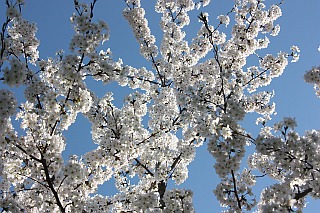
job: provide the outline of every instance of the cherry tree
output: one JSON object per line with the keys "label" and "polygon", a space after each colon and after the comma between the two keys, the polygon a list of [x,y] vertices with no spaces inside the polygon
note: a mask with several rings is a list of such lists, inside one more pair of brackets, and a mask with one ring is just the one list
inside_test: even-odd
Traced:
{"label": "cherry tree", "polygon": [[[216,162],[214,168],[221,180],[213,191],[217,199],[227,212],[241,212],[250,211],[254,208],[259,212],[301,212],[305,204],[306,195],[319,199],[320,175],[320,132],[312,130],[301,136],[295,131],[296,123],[293,118],[285,118],[271,127],[268,123],[275,111],[275,106],[270,100],[274,93],[262,90],[275,78],[280,76],[290,61],[295,62],[299,57],[299,47],[293,46],[286,52],[275,54],[260,54],[260,50],[268,48],[270,36],[277,36],[281,27],[275,23],[281,15],[282,0],[265,3],[261,0],[236,0],[230,11],[213,21],[205,9],[211,0],[155,0],[155,11],[161,15],[160,27],[164,35],[159,45],[149,28],[144,9],[138,0],[124,0],[123,17],[127,20],[140,47],[140,53],[151,66],[150,70],[144,67],[134,67],[112,58],[112,50],[108,49],[109,29],[106,22],[94,19],[94,9],[100,3],[96,0],[87,4],[74,0],[74,12],[70,19],[74,29],[74,35],[70,40],[69,50],[59,52],[52,58],[40,59],[38,51],[39,42],[36,37],[37,25],[23,18],[24,0],[5,0],[6,18],[2,24],[0,59],[2,84],[23,88],[25,101],[19,102],[9,89],[0,89],[0,177],[0,206],[3,212],[194,212],[191,190],[167,187],[169,183],[179,185],[188,179],[188,165],[194,160],[197,149],[205,143]],[[92,140],[98,147],[81,156],[72,155],[69,160],[62,157],[67,142],[64,135],[81,112],[92,124]],[[110,92],[100,98],[89,89],[84,81],[89,78],[108,84],[113,82],[130,87],[132,92],[126,97],[122,107],[116,107],[112,101],[117,98]],[[260,116],[256,121],[262,126],[260,134],[254,138],[241,123],[247,113],[256,113]],[[269,186],[258,195],[254,195],[252,188],[260,177],[253,174],[254,170],[260,171],[261,176],[268,176],[277,180],[277,184]],[[198,9],[198,20],[201,26],[193,39],[188,41],[184,30],[191,20],[189,13]],[[118,193],[111,196],[97,194],[98,187],[113,177]],[[314,68],[305,75],[306,81],[315,85],[317,95],[319,95],[319,68]],[[247,147],[254,147],[256,151],[247,159],[248,163],[243,167]],[[255,58],[256,64],[247,66],[248,57]],[[20,128],[12,124],[12,119],[18,119]],[[136,177],[138,182],[130,181]]]}

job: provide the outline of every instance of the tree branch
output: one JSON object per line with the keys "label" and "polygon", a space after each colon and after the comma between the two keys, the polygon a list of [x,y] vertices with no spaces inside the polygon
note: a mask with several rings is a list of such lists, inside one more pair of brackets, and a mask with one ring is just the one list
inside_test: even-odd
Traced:
{"label": "tree branch", "polygon": [[231,171],[233,182],[234,193],[236,198],[237,202],[239,208],[242,209],[241,202],[241,201],[238,194],[237,189],[236,181],[235,177],[234,172],[232,169]]}

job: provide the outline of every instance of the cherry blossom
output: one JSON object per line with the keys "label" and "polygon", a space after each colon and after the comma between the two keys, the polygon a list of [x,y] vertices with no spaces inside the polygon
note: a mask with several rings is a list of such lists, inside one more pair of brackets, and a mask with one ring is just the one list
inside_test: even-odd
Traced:
{"label": "cherry blossom", "polygon": [[[40,59],[38,51],[39,41],[36,37],[37,25],[23,18],[24,0],[6,1],[6,18],[1,33],[0,68],[3,84],[23,89],[25,100],[17,101],[12,92],[6,89],[0,89],[0,187],[0,208],[6,212],[194,212],[191,190],[177,187],[188,179],[189,173],[188,166],[195,159],[197,149],[206,143],[208,151],[215,159],[214,169],[221,180],[213,191],[217,199],[227,212],[243,212],[255,209],[259,212],[278,212],[303,211],[306,195],[318,199],[320,182],[319,166],[320,162],[319,146],[320,134],[318,130],[309,130],[301,137],[295,130],[297,123],[294,118],[287,117],[271,126],[269,122],[275,114],[275,104],[271,102],[274,91],[264,91],[264,87],[270,84],[274,78],[281,76],[289,62],[298,61],[300,49],[293,45],[288,53],[282,51],[276,54],[267,53],[268,44],[281,31],[277,21],[281,16],[282,0],[274,4],[259,0],[237,0],[229,11],[213,20],[206,8],[211,0],[156,0],[155,10],[161,18],[160,27],[163,36],[157,40],[150,28],[145,9],[139,0],[123,0],[123,17],[127,21],[140,48],[140,53],[151,68],[130,66],[120,59],[114,60],[109,44],[110,33],[107,23],[94,17],[94,9],[100,3],[96,0],[88,4],[74,0],[74,11],[70,18],[74,31],[67,51],[60,50],[53,58]],[[97,147],[81,156],[74,155],[67,159],[62,156],[67,144],[65,133],[80,113],[91,122],[92,140]],[[114,82],[121,86],[129,86],[131,93],[125,97],[122,106],[117,106],[113,100],[119,98],[109,91],[102,97],[97,97],[86,84],[88,77],[106,84]],[[259,134],[256,138],[248,132],[242,122],[248,113],[258,113],[257,124],[263,125]],[[264,176],[272,177],[277,183],[264,189],[260,196],[254,195],[252,187]],[[97,194],[98,187],[113,178],[118,193],[108,196]],[[304,75],[306,81],[314,85],[319,97],[319,67],[314,67]],[[192,39],[187,39],[186,32],[190,21],[199,21],[199,28]],[[244,157],[249,146],[255,149],[244,166]],[[192,11],[199,13],[196,20],[189,16]],[[12,119],[16,119],[21,128],[12,125]],[[256,62],[248,65],[249,57],[254,58]]]}

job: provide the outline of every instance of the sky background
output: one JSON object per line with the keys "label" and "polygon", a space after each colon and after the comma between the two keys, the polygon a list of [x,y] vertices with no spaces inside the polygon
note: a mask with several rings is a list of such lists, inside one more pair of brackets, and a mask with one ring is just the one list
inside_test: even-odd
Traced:
{"label": "sky background", "polygon": [[[295,117],[298,124],[297,131],[302,135],[305,130],[320,129],[320,100],[316,97],[312,86],[304,82],[303,77],[305,71],[320,64],[320,54],[317,50],[320,43],[320,30],[319,26],[320,16],[320,0],[286,0],[282,7],[283,16],[276,22],[282,27],[278,37],[269,37],[271,42],[267,52],[274,54],[282,50],[289,52],[292,45],[297,45],[301,51],[300,60],[296,63],[290,63],[282,76],[273,80],[266,90],[275,91],[275,97],[271,100],[276,103],[277,115],[273,117],[272,123],[278,121],[285,117]],[[40,41],[39,49],[41,58],[53,57],[58,50],[63,49],[68,52],[69,43],[74,33],[69,18],[74,11],[73,0],[26,0],[26,7],[22,9],[24,18],[37,23],[38,29],[37,37]],[[126,21],[122,16],[122,11],[125,7],[124,1],[118,0],[98,0],[94,13],[95,18],[104,20],[108,23],[111,33],[110,41],[104,46],[112,49],[114,61],[121,58],[125,64],[138,68],[144,66],[151,70],[151,64],[145,60],[139,53],[139,45],[136,41]],[[212,192],[219,181],[213,169],[214,159],[207,151],[206,144],[197,151],[195,161],[189,165],[189,177],[186,182],[178,187],[190,189],[194,191],[194,204],[197,212],[203,213],[210,212],[218,212],[222,211]],[[72,153],[80,156],[96,146],[92,143],[90,123],[82,116],[78,116],[76,123],[72,125],[66,133],[67,146],[63,156],[67,159]],[[96,92],[99,97],[110,91],[114,92],[116,106],[121,107],[123,98],[131,91],[126,88],[121,87],[114,83],[106,85],[88,79],[87,84],[90,89]],[[154,0],[142,0],[142,6],[146,8],[146,13],[152,33],[156,36],[158,47],[161,41],[162,36],[159,25],[160,16],[153,11]],[[203,12],[208,12],[211,23],[217,24],[216,17],[229,11],[233,4],[233,0],[212,0],[211,5],[202,9]],[[255,124],[256,115],[248,115],[242,123],[246,130],[256,136],[259,131],[260,127]],[[190,16],[192,24],[186,28],[187,36],[189,40],[196,35],[199,24],[196,18],[200,11],[194,11]],[[111,195],[116,193],[112,181],[99,188],[100,193]],[[320,203],[309,199],[310,203],[304,212],[315,212],[320,207]],[[256,187],[256,192],[273,182],[266,178]],[[0,16],[3,23],[5,5],[2,1],[0,7]],[[230,29],[222,28],[228,33]],[[276,3],[279,1],[266,1]],[[260,196],[258,192],[257,199]],[[20,92],[19,88],[16,93]]]}

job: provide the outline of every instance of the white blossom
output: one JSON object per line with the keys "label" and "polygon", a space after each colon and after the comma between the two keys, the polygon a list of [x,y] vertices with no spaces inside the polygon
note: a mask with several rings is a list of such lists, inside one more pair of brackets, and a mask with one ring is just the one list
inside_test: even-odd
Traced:
{"label": "white blossom", "polygon": [[[150,13],[139,0],[127,0],[122,2],[125,8],[122,14],[129,25],[140,49],[140,53],[149,64],[141,67],[133,67],[121,59],[114,60],[109,45],[109,28],[106,22],[94,19],[95,7],[100,3],[95,0],[88,4],[74,0],[74,12],[70,19],[74,32],[69,45],[69,51],[59,50],[54,58],[40,59],[38,51],[39,41],[36,37],[37,26],[23,18],[24,0],[5,1],[7,17],[2,26],[0,66],[3,84],[23,90],[24,99],[7,89],[0,89],[0,209],[9,212],[195,212],[192,201],[193,191],[176,187],[186,181],[190,175],[188,167],[196,157],[197,150],[206,143],[208,152],[215,158],[214,170],[221,180],[213,191],[217,199],[227,212],[237,212],[252,211],[256,206],[258,212],[302,211],[307,195],[319,200],[320,134],[319,130],[309,130],[300,136],[296,131],[297,123],[295,118],[286,117],[272,125],[269,120],[276,114],[275,103],[270,102],[275,92],[264,91],[264,87],[270,84],[273,79],[282,75],[290,59],[294,62],[298,60],[300,49],[296,46],[292,46],[289,53],[270,54],[266,49],[272,40],[267,37],[279,35],[280,27],[275,21],[282,16],[281,3],[275,5],[259,0],[237,0],[229,12],[218,16],[213,23],[209,20],[211,13],[205,8],[211,0],[156,0],[154,9],[159,14],[160,32],[152,32],[156,25],[148,19]],[[96,147],[81,156],[73,155],[66,160],[63,155],[70,138],[65,136],[68,130],[77,120],[80,114],[90,120],[92,140]],[[100,98],[87,85],[88,78],[107,84],[111,83],[129,87],[122,104],[117,103],[118,96],[109,91]],[[304,75],[305,81],[314,85],[317,96],[320,96],[320,67],[314,67]],[[247,132],[244,120],[249,112],[260,116],[255,122],[262,127],[257,137]],[[259,201],[252,188],[264,176],[272,177],[276,183],[263,189]],[[114,195],[104,196],[97,193],[99,187],[112,179],[117,191]],[[189,25],[194,19],[193,10],[205,10],[198,15],[199,26],[195,33],[189,35]],[[247,159],[247,168],[243,167],[247,150],[254,150]],[[85,141],[80,141],[78,146],[84,146]]]}

